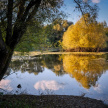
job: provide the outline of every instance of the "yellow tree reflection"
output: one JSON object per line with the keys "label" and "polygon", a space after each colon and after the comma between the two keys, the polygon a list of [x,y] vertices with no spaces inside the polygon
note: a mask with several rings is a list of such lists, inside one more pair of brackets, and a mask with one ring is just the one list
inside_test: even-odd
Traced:
{"label": "yellow tree reflection", "polygon": [[92,86],[94,86],[99,77],[106,71],[107,68],[108,70],[108,64],[104,58],[98,57],[94,55],[89,56],[85,56],[71,55],[64,55],[63,58],[63,65],[64,71],[70,75],[70,76],[75,78],[77,81],[81,83],[84,88],[88,89]]}

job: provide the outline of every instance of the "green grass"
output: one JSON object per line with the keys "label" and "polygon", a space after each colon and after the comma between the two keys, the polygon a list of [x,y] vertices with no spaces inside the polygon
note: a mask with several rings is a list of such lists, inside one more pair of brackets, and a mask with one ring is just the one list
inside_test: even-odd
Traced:
{"label": "green grass", "polygon": [[31,105],[24,102],[18,101],[12,101],[14,100],[8,101],[7,100],[3,101],[5,100],[1,101],[0,99],[0,108],[32,108],[32,106]]}

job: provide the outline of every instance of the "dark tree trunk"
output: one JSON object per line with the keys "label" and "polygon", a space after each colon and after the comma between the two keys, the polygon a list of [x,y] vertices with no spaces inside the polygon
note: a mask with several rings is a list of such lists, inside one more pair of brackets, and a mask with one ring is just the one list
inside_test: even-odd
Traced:
{"label": "dark tree trunk", "polygon": [[4,51],[6,52],[0,51],[0,81],[6,72],[8,68],[10,62],[13,54],[13,50],[9,51]]}
{"label": "dark tree trunk", "polygon": [[18,13],[15,15],[17,15],[16,22],[15,21],[14,26],[12,26],[13,12],[13,6],[14,0],[8,0],[7,11],[7,22],[6,35],[5,39],[3,38],[1,28],[0,29],[0,80],[1,80],[3,76],[6,72],[7,70],[12,57],[14,49],[21,39],[26,30],[26,29],[28,25],[28,24],[38,10],[38,8],[40,5],[42,0],[31,0],[27,6],[28,7],[24,8],[25,4],[25,1],[24,0],[20,0],[18,8]]}

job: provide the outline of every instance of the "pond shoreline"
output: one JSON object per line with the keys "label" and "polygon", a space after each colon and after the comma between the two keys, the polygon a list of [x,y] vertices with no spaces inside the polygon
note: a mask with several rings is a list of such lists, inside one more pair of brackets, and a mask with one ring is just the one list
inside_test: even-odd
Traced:
{"label": "pond shoreline", "polygon": [[15,51],[13,56],[23,55],[26,56],[33,56],[40,55],[53,54],[71,54],[75,55],[73,54],[78,55],[76,54],[81,55],[99,55],[108,54],[108,52],[51,52],[47,51],[41,52],[42,51],[36,52],[38,51],[25,52],[24,53]]}
{"label": "pond shoreline", "polygon": [[[40,96],[35,96],[35,95],[2,95],[2,96],[0,96],[0,106],[4,105],[3,107],[5,106],[6,107],[8,108],[7,106],[9,106],[9,104],[14,105],[12,107],[14,106],[17,105],[18,108],[18,105],[21,105],[23,108],[26,108],[28,106],[28,108],[46,108],[47,107],[47,108],[108,108],[108,105],[105,105],[101,100],[92,99],[87,97],[83,97],[83,96],[72,96],[72,95],[40,95]],[[4,104],[4,102],[6,103]],[[17,104],[18,103],[18,105]],[[8,105],[6,106],[6,105]],[[1,108],[3,108],[1,107]],[[10,107],[9,108],[10,108]]]}
{"label": "pond shoreline", "polygon": [[[0,97],[0,102],[6,101],[8,104],[8,102],[13,103],[13,104],[18,102],[19,104],[20,102],[22,106],[28,105],[30,107],[27,107],[27,108],[108,108],[108,105],[106,105],[100,100],[93,99],[86,97],[80,95],[80,96],[64,95],[41,95],[37,96],[33,95],[2,95],[4,96]],[[103,66],[102,63],[105,64],[102,61],[101,56],[101,54],[103,58],[103,55],[107,53],[108,52],[97,52],[99,53],[95,52],[31,52],[31,56],[30,53],[26,56],[24,55],[21,57],[30,57],[30,59],[34,59],[38,57],[38,55],[56,54],[70,54],[77,55],[77,54],[82,56],[84,57],[85,56],[89,56],[87,55],[93,56],[91,55],[95,56],[95,55],[100,57],[99,60],[100,61],[98,66],[99,68],[99,64],[101,66]],[[105,58],[105,62],[108,62],[106,59]],[[87,60],[87,57],[86,59],[82,58],[84,59],[82,60]],[[15,56],[17,57],[20,55]],[[22,102],[23,102],[25,103],[22,104]],[[50,61],[49,59],[48,63]],[[79,62],[79,61],[80,60],[76,61]],[[69,60],[71,59],[70,57]],[[97,64],[97,59],[96,62]],[[92,62],[94,63],[94,61]],[[92,65],[94,66],[96,65]],[[24,107],[25,108],[26,108],[26,107]]]}

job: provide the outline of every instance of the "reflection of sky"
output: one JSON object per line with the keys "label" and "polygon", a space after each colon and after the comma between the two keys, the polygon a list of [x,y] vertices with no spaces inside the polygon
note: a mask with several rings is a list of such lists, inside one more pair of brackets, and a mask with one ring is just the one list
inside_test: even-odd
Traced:
{"label": "reflection of sky", "polygon": [[[80,84],[82,83],[77,82],[76,78],[75,77],[71,77],[68,73],[66,75],[65,73],[60,76],[56,76],[56,73],[51,70],[52,69],[45,68],[41,74],[41,72],[36,75],[33,73],[29,73],[27,72],[21,73],[21,71],[16,71],[18,72],[12,74],[7,77],[6,78],[6,79],[1,81],[0,84],[0,88],[6,89],[4,88],[11,87],[11,89],[12,87],[14,94],[16,90],[20,90],[20,93],[24,91],[25,91],[29,94],[35,95],[39,95],[39,90],[42,90],[42,92],[45,92],[45,90],[50,90],[54,92],[54,94],[59,95],[82,95],[84,93],[86,97],[89,97],[98,99],[107,100],[108,98],[108,71],[106,71],[108,68],[104,70],[104,68],[103,67],[99,68],[107,72],[103,72],[105,73],[99,75],[98,80],[98,81],[94,82],[97,84],[95,85],[90,85],[92,86],[88,89],[86,89]],[[22,89],[17,88],[18,83],[19,84],[21,84]],[[69,60],[71,60],[70,57]],[[55,60],[54,64],[56,62]],[[103,63],[102,60],[101,63]],[[107,67],[106,64],[105,66]],[[93,62],[94,64],[94,61]],[[69,66],[69,63],[68,64]]]}
{"label": "reflection of sky", "polygon": [[49,89],[50,90],[59,90],[60,88],[64,88],[64,84],[61,84],[53,80],[49,81],[45,80],[41,81],[40,81],[35,84],[34,87],[36,90],[42,89],[43,90]]}
{"label": "reflection of sky", "polygon": [[93,85],[90,89],[86,89],[81,86],[82,85],[78,83],[75,78],[70,77],[68,74],[64,74],[63,76],[57,76],[50,70],[45,68],[44,72],[42,73],[37,74],[39,75],[29,74],[28,72],[22,73],[19,71],[13,74],[6,78],[6,80],[2,80],[0,84],[0,87],[4,89],[4,88],[9,87],[10,84],[13,89],[14,94],[17,89],[18,91],[17,86],[19,84],[21,84],[22,88],[20,89],[20,93],[26,90],[27,93],[30,94],[35,95],[39,95],[39,90],[51,90],[55,93],[53,94],[62,95],[83,95],[81,94],[85,93],[85,96],[88,97],[99,99],[106,100],[108,97],[108,83],[107,85],[108,79],[108,71],[101,76],[97,82],[97,86],[93,87]]}
{"label": "reflection of sky", "polygon": [[94,86],[94,90],[98,92],[98,93],[102,93],[102,88],[101,90],[102,86],[100,84],[98,85],[95,87]]}
{"label": "reflection of sky", "polygon": [[12,89],[10,86],[10,82],[12,81],[8,80],[4,80],[4,79],[0,81],[0,87],[1,89],[11,91]]}
{"label": "reflection of sky", "polygon": [[104,100],[105,103],[108,104],[108,71],[105,72],[107,73],[102,74],[102,75],[96,83],[97,83],[96,86],[92,87],[91,88],[90,90],[89,88],[89,93],[85,95],[88,97],[93,98],[100,100]]}

